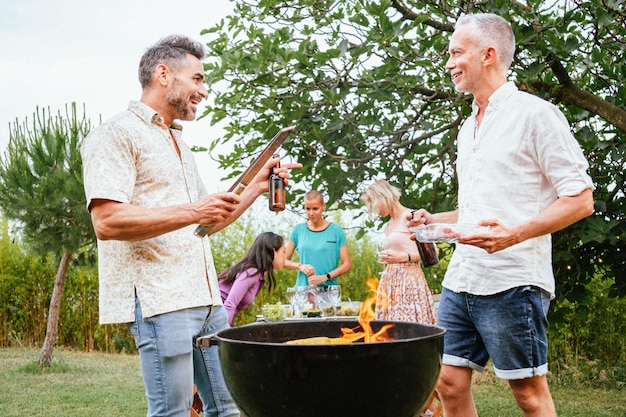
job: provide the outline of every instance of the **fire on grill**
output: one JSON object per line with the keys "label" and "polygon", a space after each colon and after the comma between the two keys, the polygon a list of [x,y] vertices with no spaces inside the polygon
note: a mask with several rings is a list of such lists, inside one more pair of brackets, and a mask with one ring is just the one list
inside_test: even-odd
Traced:
{"label": "fire on grill", "polygon": [[[247,325],[219,331],[213,338],[220,351],[220,358],[227,387],[245,417],[342,417],[346,416],[373,417],[387,416],[412,417],[422,411],[434,391],[441,366],[444,328],[419,323],[367,320],[360,315],[358,327],[353,319],[342,319],[289,321]],[[285,342],[311,338],[346,339],[349,343],[329,343],[295,344]],[[385,338],[371,343],[374,334]]]}
{"label": "fire on grill", "polygon": [[373,332],[370,323],[374,319],[375,315],[373,306],[376,299],[376,290],[378,283],[378,279],[368,279],[366,282],[370,292],[374,294],[363,302],[360,309],[358,317],[359,326],[352,328],[341,328],[342,337],[333,338],[322,336],[312,337],[303,339],[289,340],[285,344],[346,344],[359,341],[370,343],[394,339],[388,335],[387,330],[393,328],[393,324],[384,325],[378,332]]}

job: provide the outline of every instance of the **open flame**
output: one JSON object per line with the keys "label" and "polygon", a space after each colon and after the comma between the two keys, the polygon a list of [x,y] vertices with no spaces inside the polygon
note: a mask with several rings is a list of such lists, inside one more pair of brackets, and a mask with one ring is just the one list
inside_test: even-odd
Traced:
{"label": "open flame", "polygon": [[374,307],[376,300],[377,289],[379,282],[377,278],[369,278],[365,281],[372,295],[363,302],[360,309],[358,321],[360,326],[353,328],[340,328],[343,334],[341,338],[350,340],[350,342],[354,342],[362,340],[366,343],[373,343],[383,341],[393,340],[395,339],[387,334],[387,330],[394,327],[393,323],[385,325],[378,331],[374,332],[371,326],[370,322],[375,318]]}

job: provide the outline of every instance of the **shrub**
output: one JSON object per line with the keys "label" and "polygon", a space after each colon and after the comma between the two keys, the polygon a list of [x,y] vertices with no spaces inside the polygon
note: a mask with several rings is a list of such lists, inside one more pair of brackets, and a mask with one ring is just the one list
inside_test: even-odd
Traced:
{"label": "shrub", "polygon": [[[549,363],[554,377],[558,381],[601,384],[608,379],[615,385],[624,384],[626,353],[626,300],[622,298],[608,298],[608,282],[598,277],[586,285],[586,297],[575,301],[563,301],[553,307],[549,332]],[[47,314],[56,268],[52,258],[42,258],[36,255],[7,232],[8,227],[4,221],[0,243],[0,347],[23,346],[41,346],[45,335]],[[69,271],[61,307],[58,345],[84,351],[123,352],[134,353],[136,348],[125,324],[98,325],[98,286],[97,269],[89,256],[79,256]],[[218,271],[231,265],[242,257],[258,234],[268,229],[287,238],[293,226],[303,219],[286,216],[276,217],[263,221],[263,216],[254,211],[239,219],[235,224],[211,237],[215,264]],[[343,299],[363,300],[368,296],[366,278],[379,277],[382,266],[377,263],[378,242],[369,234],[357,239],[355,230],[348,229],[346,233],[353,266],[352,270],[340,279],[343,289]],[[285,289],[295,283],[296,271],[282,270],[277,272],[277,287],[273,294],[264,289],[254,304],[236,317],[235,326],[253,322],[265,303],[287,303]],[[442,279],[451,253],[451,246],[440,245],[440,264],[424,270],[432,292],[440,292]]]}

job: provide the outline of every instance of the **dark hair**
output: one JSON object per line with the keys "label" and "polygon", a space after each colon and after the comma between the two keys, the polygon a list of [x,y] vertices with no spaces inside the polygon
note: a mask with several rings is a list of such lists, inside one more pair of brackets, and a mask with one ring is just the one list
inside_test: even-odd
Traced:
{"label": "dark hair", "polygon": [[273,259],[274,261],[274,251],[278,250],[283,247],[284,241],[283,237],[272,232],[266,232],[261,234],[257,237],[245,256],[238,263],[223,271],[218,275],[218,279],[228,283],[234,282],[238,274],[249,268],[255,268],[260,272],[266,275],[269,287],[268,288],[271,295],[276,285],[276,280],[274,274]]}
{"label": "dark hair", "polygon": [[200,60],[204,59],[206,52],[204,47],[201,43],[182,35],[170,35],[161,39],[154,45],[148,48],[141,58],[138,72],[140,84],[142,88],[146,88],[150,84],[155,68],[160,64],[166,64],[174,70],[178,69],[178,65],[187,59],[187,54],[191,54]]}

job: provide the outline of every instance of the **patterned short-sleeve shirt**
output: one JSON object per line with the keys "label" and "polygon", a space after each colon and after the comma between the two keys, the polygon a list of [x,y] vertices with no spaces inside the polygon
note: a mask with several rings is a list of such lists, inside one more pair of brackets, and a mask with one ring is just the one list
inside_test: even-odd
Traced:
{"label": "patterned short-sleeve shirt", "polygon": [[[84,175],[84,184],[88,207],[93,199],[103,199],[150,208],[173,206],[194,202],[205,196],[207,192],[200,178],[192,152],[180,138],[182,128],[174,123],[169,129],[154,110],[140,102],[132,101],[126,111],[101,124],[86,137],[81,149]],[[135,293],[139,297],[145,317],[197,306],[218,305],[222,304],[209,241],[194,236],[195,224],[184,228],[149,239],[138,241],[122,241],[116,240],[98,241],[99,277],[99,317],[102,324],[134,321]],[[173,136],[180,150],[180,158],[172,141]]]}

